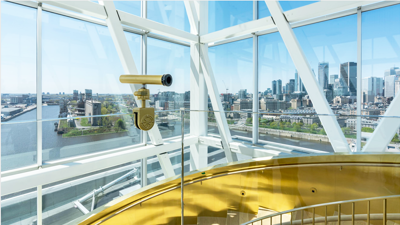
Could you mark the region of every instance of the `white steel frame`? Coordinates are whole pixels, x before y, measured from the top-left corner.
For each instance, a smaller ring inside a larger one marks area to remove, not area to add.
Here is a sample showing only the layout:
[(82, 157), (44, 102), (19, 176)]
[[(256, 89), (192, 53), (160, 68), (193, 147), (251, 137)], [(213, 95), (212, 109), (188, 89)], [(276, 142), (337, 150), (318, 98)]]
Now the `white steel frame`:
[[(279, 31), (298, 71), (311, 97), (318, 114), (325, 114), (320, 118), (335, 151), (336, 152), (350, 152), (347, 142), (311, 71), (310, 67), (294, 34), (292, 28), (354, 14), (358, 14), (358, 78), (361, 78), (361, 12), (397, 4), (399, 2), (375, 1), (355, 1), (319, 2), (288, 11), (283, 13), (277, 1), (265, 1), (272, 16), (258, 19), (257, 12), (257, 1), (253, 2), (253, 21), (248, 22), (208, 34), (208, 3), (204, 1), (184, 1), (191, 28), (190, 33), (147, 19), (146, 12), (146, 0), (142, 4), (142, 13), (141, 17), (117, 10), (112, 1), (105, 1), (100, 4), (87, 1), (45, 1), (44, 4), (32, 1), (10, 1), (15, 3), (38, 9), (37, 28), (37, 96), (38, 100), (37, 121), (37, 165), (3, 173), (1, 196), (37, 187), (38, 224), (42, 224), (41, 197), (42, 185), (51, 183), (136, 160), (142, 159), (142, 185), (146, 186), (147, 163), (145, 158), (157, 155), (166, 178), (175, 175), (167, 152), (180, 148), (180, 137), (163, 141), (157, 126), (150, 131), (142, 133), (143, 141), (141, 145), (112, 150), (107, 153), (97, 153), (92, 156), (82, 156), (42, 165), (42, 153), (41, 100), (42, 95), (41, 84), (41, 10), (48, 11), (102, 25), (108, 26), (125, 72), (129, 74), (138, 74), (135, 64), (123, 31), (133, 32), (142, 36), (142, 74), (146, 74), (147, 62), (147, 36), (190, 47), (190, 89), (191, 93), (190, 134), (185, 136), (185, 147), (190, 147), (192, 169), (198, 169), (207, 166), (207, 146), (223, 147), (228, 162), (237, 161), (236, 152), (254, 157), (275, 156), (282, 152), (282, 148), (270, 145), (259, 148), (239, 143), (233, 142), (219, 96), (215, 77), (208, 56), (208, 47), (215, 46), (248, 38), (253, 38), (253, 87), (254, 91), (253, 104), (253, 144), (266, 143), (258, 140), (258, 36)], [(400, 119), (396, 117), (400, 107), (400, 98), (398, 94), (388, 109), (383, 119), (363, 150), (367, 152), (379, 150), (383, 152), (400, 123)], [(208, 93), (211, 100), (221, 138), (207, 136)], [(361, 92), (361, 79), (357, 79), (358, 96)], [(357, 98), (358, 106), (357, 114), (361, 111), (360, 96)], [(358, 119), (357, 134), (361, 132), (360, 119)], [(132, 92), (141, 87), (137, 85), (131, 85)], [(147, 133), (148, 133), (152, 144), (147, 144)], [(360, 139), (357, 139), (358, 151), (360, 151)]]

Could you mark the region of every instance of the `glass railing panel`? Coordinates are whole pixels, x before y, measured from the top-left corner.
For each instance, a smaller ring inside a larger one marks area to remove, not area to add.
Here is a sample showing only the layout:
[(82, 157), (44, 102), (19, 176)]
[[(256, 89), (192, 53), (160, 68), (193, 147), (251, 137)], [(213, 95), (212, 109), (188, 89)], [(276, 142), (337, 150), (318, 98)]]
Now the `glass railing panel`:
[(134, 126), (131, 114), (125, 114), (123, 115), (115, 116), (83, 117), (70, 117), (70, 119), (66, 119), (62, 118), (57, 120), (50, 120), (44, 121), (42, 126), (43, 132), (43, 162), (51, 161), (75, 156), (93, 153), (139, 144), (141, 143), (141, 131)]
[(37, 195), (36, 188), (30, 190), (14, 193), (10, 195), (4, 196), (1, 197), (1, 224), (7, 225), (16, 224), (26, 225), (31, 224), (36, 224), (37, 220)]
[[(155, 121), (157, 125), (163, 139), (167, 138), (176, 137), (180, 137), (182, 133), (182, 125), (181, 112), (178, 108), (177, 110), (171, 110), (161, 111), (155, 112)], [(185, 121), (187, 122), (184, 122), (184, 134), (189, 134), (190, 132), (190, 125), (189, 121)]]
[[(92, 208), (95, 209), (111, 201), (116, 198), (141, 188), (139, 172), (140, 170), (140, 161), (133, 162), (121, 165), (101, 171), (72, 178), (43, 186), (42, 194), (43, 208), (43, 224), (47, 225), (60, 224), (64, 224), (84, 215), (80, 208), (83, 207), (90, 212)], [(96, 192), (94, 206), (92, 201), (93, 191), (95, 190), (99, 190), (103, 186), (103, 191)], [(111, 183), (113, 184), (109, 188), (105, 188), (104, 186)], [(80, 207), (76, 207), (76, 201), (80, 202)], [(85, 197), (86, 195), (90, 195), (90, 197)]]
[(1, 125), (1, 170), (4, 171), (23, 167), (36, 164), (37, 162), (37, 121), (28, 121), (24, 122), (23, 119), (29, 118), (33, 112), (32, 112), (27, 112), (7, 122), (3, 122)]

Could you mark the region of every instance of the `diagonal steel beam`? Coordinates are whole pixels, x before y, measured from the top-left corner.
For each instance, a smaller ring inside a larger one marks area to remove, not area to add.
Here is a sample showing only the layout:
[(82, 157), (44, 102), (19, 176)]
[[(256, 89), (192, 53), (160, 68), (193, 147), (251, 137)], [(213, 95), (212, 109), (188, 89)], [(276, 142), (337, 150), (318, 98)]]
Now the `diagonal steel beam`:
[(367, 142), (362, 151), (363, 152), (384, 152), (387, 146), (390, 142), (398, 129), (399, 129), (400, 125), (400, 94), (398, 93), (387, 109), (383, 117), (376, 128), (371, 137)]
[(208, 47), (204, 44), (200, 44), (199, 48), (200, 52), (200, 62), (202, 70), (204, 74), (205, 81), (207, 85), (208, 91), (211, 101), (213, 108), (216, 112), (214, 113), (218, 126), (221, 137), (222, 143), (222, 148), (224, 149), (227, 160), (229, 162), (237, 161), (236, 153), (233, 153), (230, 149), (229, 143), (232, 142), (232, 138), (230, 132), (222, 105), (217, 86), (208, 55)]
[[(131, 52), (120, 21), (114, 4), (112, 1), (100, 1), (100, 4), (103, 4), (107, 12), (108, 18), (107, 16), (106, 22), (108, 27), (115, 46), (125, 73), (128, 74), (138, 74), (138, 72)], [(163, 143), (162, 137), (158, 128), (157, 124), (154, 124), (153, 128), (147, 132), (150, 138), (153, 145), (159, 145)], [(133, 93), (139, 89), (140, 89), (141, 85), (135, 84), (131, 84), (130, 87)], [(138, 101), (136, 96), (134, 96), (136, 102), (139, 108), (141, 106), (141, 101)]]
[(282, 10), (278, 1), (269, 1), (265, 1), (279, 31), (289, 53), (294, 64), (313, 103), (315, 109), (318, 114), (329, 115), (327, 116), (319, 116), (322, 124), (325, 130), (335, 152), (350, 152), (350, 149), (345, 137), (341, 130), (339, 125), (324, 95), (322, 90), (313, 74), (312, 70), (290, 25), (285, 18)]

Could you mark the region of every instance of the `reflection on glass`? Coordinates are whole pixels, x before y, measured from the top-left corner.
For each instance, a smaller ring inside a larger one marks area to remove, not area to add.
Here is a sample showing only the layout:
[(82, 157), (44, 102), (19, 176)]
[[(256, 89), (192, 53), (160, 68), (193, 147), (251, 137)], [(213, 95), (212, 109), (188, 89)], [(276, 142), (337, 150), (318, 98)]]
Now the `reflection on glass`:
[[(94, 24), (50, 13), (43, 12), (43, 100), (44, 104), (43, 111), (43, 118), (46, 119), (62, 117), (99, 115), (106, 114), (114, 114), (123, 113), (124, 109), (132, 107), (133, 99), (129, 85), (124, 85), (119, 82), (119, 75), (123, 74), (122, 67), (109, 31), (107, 27)], [(125, 33), (136, 64), (140, 72), (140, 36), (129, 33)], [(51, 105), (59, 105), (59, 111), (50, 112), (47, 107)], [(106, 106), (107, 112), (103, 110)]]
[[(135, 162), (125, 164), (110, 168), (104, 171), (100, 172), (73, 178), (50, 184), (43, 186), (42, 194), (43, 208), (43, 224), (47, 225), (58, 224), (64, 224), (84, 215), (84, 213), (78, 208), (75, 206), (77, 201), (89, 211), (90, 211), (106, 204), (114, 199), (141, 188), (140, 179), (140, 161), (135, 161)], [(92, 198), (94, 189), (95, 191), (96, 189), (94, 205)]]
[(279, 1), (279, 2), (281, 6), (283, 11), (288, 11), (297, 8), (314, 3), (320, 1)]
[[(400, 33), (399, 26), (400, 16), (398, 12), (400, 9), (400, 5), (391, 6), (362, 13), (362, 113), (363, 117), (361, 122), (363, 139), (367, 139), (376, 128), (381, 120), (376, 116), (384, 114), (396, 95), (400, 92), (400, 55), (399, 57)], [(392, 151), (398, 148), (400, 129), (398, 129), (387, 147), (386, 151)]]
[[(36, 10), (28, 7), (2, 1), (1, 6), (1, 71), (1, 119), (2, 123), (1, 128), (1, 150), (2, 171), (8, 170), (31, 165), (36, 163), (36, 121), (36, 101)], [(16, 123), (14, 122), (33, 121), (24, 123)], [(8, 122), (12, 124), (3, 124)]]
[(190, 26), (185, 7), (183, 1), (147, 1), (147, 18), (166, 25), (182, 30), (190, 32)]
[(253, 20), (253, 1), (209, 1), (208, 4), (208, 32), (212, 32), (240, 24)]
[(32, 189), (21, 192), (16, 193), (6, 196), (2, 196), (1, 203), (1, 224), (5, 225), (18, 224), (24, 225), (27, 224), (36, 224), (37, 216), (37, 195), (36, 188)]
[(137, 16), (141, 16), (141, 1), (114, 1), (115, 8), (118, 10), (120, 10)]
[[(238, 135), (251, 137), (252, 133), (252, 112), (254, 92), (252, 88), (253, 64), (253, 39), (246, 39), (239, 41), (209, 48), (209, 55), (221, 100), (224, 111), (232, 111), (225, 114), (230, 129), (233, 136)], [(215, 116), (213, 113), (209, 113), (209, 133), (219, 133), (216, 124)], [(233, 111), (248, 111), (250, 113), (238, 113)]]
[(266, 17), (271, 16), (271, 15), (267, 6), (265, 2), (266, 1), (257, 1), (258, 7), (258, 17), (259, 19), (262, 18)]

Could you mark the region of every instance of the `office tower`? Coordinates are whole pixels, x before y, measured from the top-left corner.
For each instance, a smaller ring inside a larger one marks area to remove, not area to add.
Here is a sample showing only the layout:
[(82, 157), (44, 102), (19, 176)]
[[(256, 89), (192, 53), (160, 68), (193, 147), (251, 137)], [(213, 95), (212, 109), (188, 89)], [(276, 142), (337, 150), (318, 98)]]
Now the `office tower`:
[(399, 67), (392, 67), (388, 70), (387, 71), (386, 69), (384, 74), (386, 78), (386, 76), (395, 75), (400, 75), (400, 71)]
[(354, 96), (356, 95), (357, 79), (357, 63), (353, 62), (348, 62), (340, 64), (340, 76), (343, 80), (348, 89), (348, 94)]
[(290, 79), (289, 82), (289, 90), (286, 91), (290, 94), (294, 92), (295, 90), (295, 79)]
[(238, 96), (239, 94), (239, 99), (246, 99), (247, 93), (247, 89), (243, 89), (239, 90)]
[(364, 94), (365, 92), (365, 101), (363, 101), (367, 103), (370, 102), (374, 102), (375, 97), (379, 96), (383, 96), (383, 79), (379, 77), (366, 77), (368, 78), (363, 78), (362, 83), (362, 90)]
[(321, 62), (323, 63), (319, 63), (318, 70), (318, 79), (319, 83), (323, 90), (328, 88), (328, 81), (329, 67), (329, 63)]
[(287, 84), (283, 86), (283, 92), (281, 93), (286, 94), (286, 88), (288, 88), (288, 82)]
[(400, 80), (396, 80), (398, 81), (395, 81), (395, 97), (400, 91)]
[(276, 94), (282, 94), (282, 80), (278, 79), (276, 82)]
[(90, 89), (85, 89), (85, 92), (86, 100), (92, 100), (92, 90)]
[(333, 84), (335, 84), (335, 80), (338, 79), (338, 75), (336, 74), (332, 74), (334, 75), (330, 75), (330, 79), (329, 84), (335, 85)]
[(298, 90), (299, 88), (298, 89), (299, 78), (298, 73), (296, 69), (295, 74), (295, 82), (294, 80), (295, 84), (294, 82), (295, 91), (294, 89), (295, 92), (300, 91)]
[(278, 94), (277, 93), (277, 87), (276, 84), (277, 86), (277, 81), (275, 80), (273, 80), (272, 83), (272, 95)]
[(384, 79), (385, 92), (384, 94), (386, 98), (394, 97), (395, 95), (395, 82), (399, 80), (399, 76), (395, 75), (388, 75), (390, 76), (385, 76)]
[(78, 100), (78, 90), (73, 90), (73, 100)]

